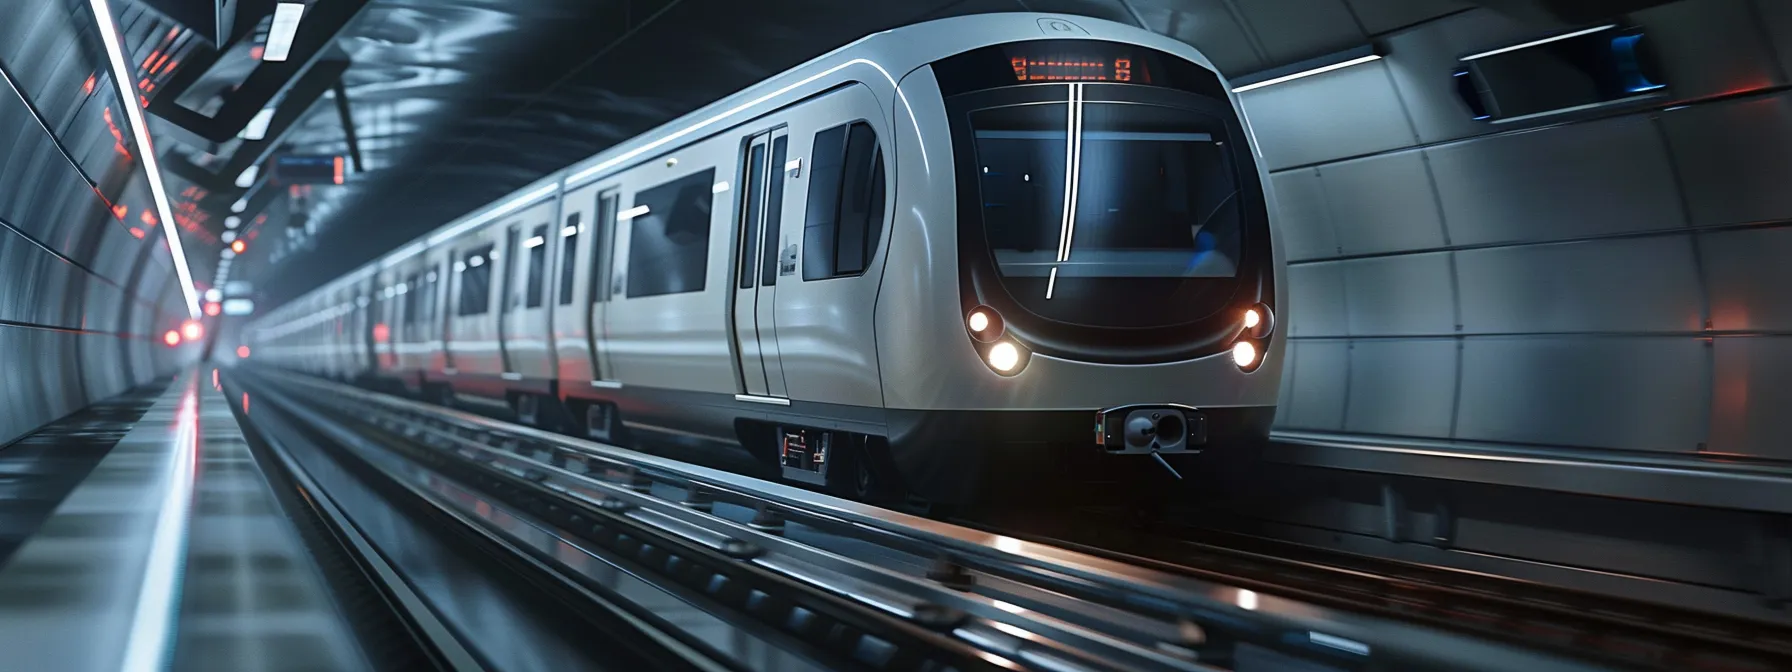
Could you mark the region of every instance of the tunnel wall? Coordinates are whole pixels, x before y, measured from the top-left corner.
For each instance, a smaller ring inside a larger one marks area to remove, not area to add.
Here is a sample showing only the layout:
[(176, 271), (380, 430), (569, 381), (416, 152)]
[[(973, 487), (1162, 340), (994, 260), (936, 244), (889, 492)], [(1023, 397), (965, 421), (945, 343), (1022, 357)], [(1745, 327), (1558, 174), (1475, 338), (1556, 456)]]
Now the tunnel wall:
[(1792, 400), (1792, 301), (1785, 292), (1792, 275), (1792, 93), (1785, 92), (1792, 63), (1792, 4), (1765, 0), (1688, 0), (1634, 14), (1663, 55), (1675, 104), (1618, 116), (1518, 129), (1473, 121), (1452, 91), (1449, 72), (1463, 53), (1549, 34), (1550, 26), (1521, 26), (1485, 9), (1452, 14), (1387, 37), (1387, 59), (1241, 94), (1272, 173), (1290, 267), (1290, 348), (1278, 426), (1285, 429), (1653, 451), (1730, 453), (1792, 459), (1792, 447), (1774, 438), (1792, 430), (1792, 417), (1777, 412)]
[[(172, 278), (172, 263), (159, 228), (141, 215), (151, 204), (144, 175), (135, 159), (128, 126), (87, 3), (31, 0), (8, 0), (0, 3), (0, 146), (0, 447), (44, 424), (161, 375), (170, 375), (185, 351), (164, 347), (157, 338), (186, 316), (184, 300)], [(113, 205), (124, 205), (123, 216), (115, 214)]]

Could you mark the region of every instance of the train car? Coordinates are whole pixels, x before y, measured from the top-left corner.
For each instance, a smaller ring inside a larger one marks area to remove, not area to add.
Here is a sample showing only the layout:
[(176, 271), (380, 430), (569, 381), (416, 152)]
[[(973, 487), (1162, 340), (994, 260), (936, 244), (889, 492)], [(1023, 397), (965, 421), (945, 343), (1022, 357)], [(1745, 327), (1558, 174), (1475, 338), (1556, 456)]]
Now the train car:
[(436, 402), (501, 407), (519, 419), (625, 445), (693, 443), (742, 447), (781, 477), (867, 498), (901, 494), (939, 503), (974, 500), (985, 477), (1005, 464), (1051, 462), (1069, 454), (1105, 461), (1193, 466), (1193, 455), (1264, 440), (1274, 416), (1283, 354), (1284, 265), (1256, 144), (1228, 84), (1198, 51), (1166, 36), (1098, 19), (1019, 13), (946, 18), (868, 36), (540, 180), (258, 320), (251, 332), (260, 361), (305, 368), (310, 353), (324, 353), (337, 377), (390, 382)]

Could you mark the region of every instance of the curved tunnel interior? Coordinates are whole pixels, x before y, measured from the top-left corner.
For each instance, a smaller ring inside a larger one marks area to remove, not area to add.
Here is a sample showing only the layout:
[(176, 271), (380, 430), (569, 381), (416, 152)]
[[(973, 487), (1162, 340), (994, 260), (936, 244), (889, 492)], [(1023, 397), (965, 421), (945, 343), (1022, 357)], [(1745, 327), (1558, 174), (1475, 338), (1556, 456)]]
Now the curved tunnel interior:
[[(944, 0), (887, 3), (697, 0), (236, 0), (0, 0), (0, 454), (100, 425), (83, 413), (186, 385), (187, 372), (259, 365), (246, 324), (297, 299), (365, 345), (393, 333), (354, 312), (438, 287), (434, 271), (407, 267), (375, 293), (317, 298), (309, 293), (475, 210), (541, 186), (544, 178), (867, 34), (938, 18), (1020, 11), (1132, 25), (1195, 47), (1229, 80), (1264, 176), (1285, 305), (1275, 306), (1280, 382), (1269, 441), (1212, 463), (1152, 462), (1211, 488), (1178, 501), (1224, 533), (1416, 562), (1564, 584), (1608, 571), (1612, 593), (1663, 600), (1650, 581), (1712, 589), (1708, 607), (1784, 620), (1755, 599), (1792, 597), (1792, 441), (1792, 137), (1792, 4), (1771, 0), (1563, 3), (1528, 0)], [(565, 314), (572, 297), (613, 290), (619, 301), (704, 288), (704, 259), (687, 253), (712, 243), (709, 205), (817, 170), (806, 134), (767, 129), (750, 187), (732, 166), (680, 175), (675, 196), (634, 199), (637, 185), (567, 185), (567, 194), (594, 205), (562, 223), (555, 207), (520, 198), (521, 237), (489, 241), (474, 262), (535, 255), (535, 276), (466, 275), (503, 307), (515, 282), (521, 308)], [(981, 177), (1017, 224), (993, 253), (1041, 316), (1077, 307), (1043, 288), (1067, 207), (1032, 181), (1064, 179), (1066, 97), (1055, 106), (978, 117), (996, 173)], [(1091, 223), (1163, 194), (1162, 219), (1220, 211), (1214, 231), (1137, 246), (1221, 250), (1212, 267), (1148, 275), (1137, 253), (1086, 273), (1197, 284), (1234, 277), (1233, 176), (1180, 191), (1146, 181), (1085, 191)], [(1091, 110), (1089, 164), (1195, 170), (1243, 148), (1210, 146), (1209, 127), (1186, 122), (1187, 152), (1160, 161), (1109, 103)], [(582, 240), (600, 219), (643, 233), (624, 259), (662, 272), (636, 287), (600, 266), (541, 286), (542, 263), (587, 264), (585, 253), (547, 240)], [(623, 437), (631, 407), (582, 402), (551, 412), (533, 405), (564, 390), (525, 391), (529, 418), (561, 412), (589, 438)], [(1178, 411), (1167, 425), (1126, 422), (1124, 441), (1143, 455), (1166, 432), (1191, 437), (1199, 421)], [(792, 406), (775, 368), (761, 368), (760, 386), (720, 402)], [(781, 256), (738, 278), (746, 295), (769, 288)], [(1066, 322), (1096, 324), (1132, 303), (1091, 302)], [(447, 320), (478, 312), (463, 296), (446, 315), (405, 311), (405, 323)], [(1188, 321), (1176, 305), (1114, 328)], [(831, 418), (830, 432), (886, 422), (880, 415)], [(514, 421), (522, 402), (500, 389), (496, 402)], [(591, 389), (623, 386), (592, 363)], [(741, 253), (785, 254), (767, 239)], [(453, 403), (427, 384), (408, 393)], [(690, 403), (652, 396), (641, 409)], [(279, 38), (288, 5), (299, 27)], [(763, 306), (738, 325), (774, 319)], [(762, 163), (773, 142), (785, 166)], [(1207, 350), (1230, 359), (1230, 340)]]

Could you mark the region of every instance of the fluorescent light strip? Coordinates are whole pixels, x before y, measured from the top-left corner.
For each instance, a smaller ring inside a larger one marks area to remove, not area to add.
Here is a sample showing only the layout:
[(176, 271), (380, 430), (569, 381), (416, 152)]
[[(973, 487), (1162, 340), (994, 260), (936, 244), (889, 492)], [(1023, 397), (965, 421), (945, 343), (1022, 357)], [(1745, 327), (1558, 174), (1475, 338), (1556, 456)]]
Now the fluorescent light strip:
[(716, 182), (712, 187), (712, 193), (717, 194), (724, 193), (730, 189), (730, 183), (726, 181)]
[(1375, 54), (1365, 56), (1326, 66), (1321, 67), (1231, 89), (1233, 93), (1240, 93), (1277, 84), (1295, 80), (1356, 65), (1380, 60), (1383, 56)]
[(787, 161), (784, 167), (785, 172), (790, 172), (799, 170), (802, 164), (802, 160), (800, 157)]
[(238, 188), (246, 188), (252, 185), (258, 176), (259, 166), (252, 165), (239, 174), (234, 183)]
[(1582, 30), (1497, 49), (1462, 57), (1459, 60), (1464, 62), (1544, 44), (1612, 29), (1617, 28), (1617, 24), (1609, 24), (1601, 26)]
[(645, 205), (640, 205), (622, 211), (616, 216), (619, 221), (626, 221), (649, 214), (650, 210), (649, 206)]
[(1060, 261), (1067, 261), (1073, 245), (1076, 222), (1076, 215), (1080, 197), (1080, 179), (1081, 151), (1083, 143), (1084, 98), (1084, 84), (1078, 82), (1075, 86), (1075, 125), (1073, 133), (1069, 136), (1073, 150), (1073, 158), (1069, 180), (1069, 225), (1066, 229)]
[(177, 223), (172, 213), (162, 180), (158, 162), (148, 137), (147, 123), (132, 87), (131, 70), (126, 66), (117, 28), (107, 0), (89, 0), (111, 67), (114, 81), (119, 90), (121, 103), (133, 132), (135, 143), (142, 161), (155, 207), (168, 244), (178, 280), (192, 319), (198, 319), (201, 314), (198, 297), (186, 258)]
[[(1083, 101), (1084, 85), (1080, 83), (1071, 83), (1069, 91), (1067, 109), (1065, 196), (1057, 262), (1061, 263), (1067, 260), (1073, 238), (1078, 194), (1080, 183), (1080, 159), (1082, 140)], [(1053, 265), (1045, 299), (1050, 300), (1054, 292), (1058, 267)]]
[(546, 240), (543, 236), (534, 236), (524, 241), (523, 247), (527, 249), (541, 246), (545, 244)]
[(578, 228), (574, 226), (564, 226), (560, 233), (561, 237), (570, 237), (575, 236), (578, 232)]
[(249, 123), (239, 134), (241, 138), (253, 141), (259, 141), (264, 139), (275, 111), (274, 107), (267, 107), (257, 112), (252, 118)]
[(304, 4), (283, 2), (276, 5), (267, 42), (263, 52), (262, 61), (279, 62), (287, 60), (295, 34), (305, 9)]

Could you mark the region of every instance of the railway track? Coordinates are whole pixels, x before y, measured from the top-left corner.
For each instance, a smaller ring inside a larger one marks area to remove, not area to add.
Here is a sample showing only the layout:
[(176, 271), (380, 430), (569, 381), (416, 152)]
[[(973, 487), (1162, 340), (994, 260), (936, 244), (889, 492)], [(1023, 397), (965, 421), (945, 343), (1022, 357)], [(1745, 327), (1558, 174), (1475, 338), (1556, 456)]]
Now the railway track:
[[(1185, 523), (1171, 523), (1144, 533), (1127, 516), (1082, 513), (1075, 522), (1059, 520), (1048, 526), (1019, 522), (964, 521), (972, 527), (1004, 530), (1008, 534), (1155, 569), (1272, 592), (1292, 598), (1429, 624), (1466, 634), (1556, 650), (1627, 668), (1748, 672), (1792, 669), (1792, 625), (1757, 621), (1599, 595), (1493, 575), (1377, 558), (1207, 529)], [(1165, 516), (1177, 520), (1198, 519), (1198, 513), (1181, 516)]]
[[(1341, 670), (1603, 670), (1597, 662), (1417, 626), (1283, 595), (1255, 582), (1215, 583), (1159, 562), (1136, 562), (878, 509), (810, 492), (286, 373), (256, 370), (230, 375), (260, 403), (273, 403), (359, 453), (376, 454), (426, 497), (463, 511), (474, 525), (497, 521), (480, 507), (500, 506), (562, 547), (534, 554), (537, 561), (570, 575), (589, 557), (657, 584), (733, 625), (826, 669), (1249, 670), (1299, 666)], [(724, 668), (755, 669), (754, 665), (691, 636), (680, 640)], [(584, 580), (585, 590), (605, 598), (603, 586)]]

